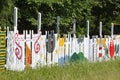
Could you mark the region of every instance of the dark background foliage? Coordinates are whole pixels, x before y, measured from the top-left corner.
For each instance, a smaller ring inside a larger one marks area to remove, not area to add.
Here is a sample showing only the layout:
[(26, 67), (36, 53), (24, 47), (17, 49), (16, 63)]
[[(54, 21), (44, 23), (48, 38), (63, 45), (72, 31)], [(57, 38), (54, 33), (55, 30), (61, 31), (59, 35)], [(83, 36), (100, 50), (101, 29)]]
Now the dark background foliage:
[[(2, 28), (5, 27), (9, 26), (12, 31), (13, 29), (13, 13), (14, 7), (17, 7), (18, 9), (18, 29), (21, 34), (23, 30), (29, 30), (33, 29), (36, 33), (37, 31), (37, 22), (38, 12), (41, 12), (42, 14), (42, 33), (44, 34), (46, 30), (48, 31), (53, 30), (56, 32), (57, 15), (58, 16), (60, 16), (60, 32), (61, 34), (71, 32), (72, 30), (73, 23), (73, 19), (76, 19), (77, 23), (76, 24), (77, 31), (76, 33), (77, 35), (81, 35), (85, 34), (86, 36), (86, 21), (89, 20), (90, 22), (90, 35), (99, 35), (99, 22), (102, 21), (103, 23), (103, 34), (106, 35), (110, 35), (111, 24), (112, 22), (116, 24), (116, 23), (119, 24), (120, 18), (120, 0), (0, 0), (0, 24)], [(116, 29), (115, 32), (115, 33), (119, 33), (120, 31), (120, 29)], [(117, 26), (119, 26), (118, 24)]]

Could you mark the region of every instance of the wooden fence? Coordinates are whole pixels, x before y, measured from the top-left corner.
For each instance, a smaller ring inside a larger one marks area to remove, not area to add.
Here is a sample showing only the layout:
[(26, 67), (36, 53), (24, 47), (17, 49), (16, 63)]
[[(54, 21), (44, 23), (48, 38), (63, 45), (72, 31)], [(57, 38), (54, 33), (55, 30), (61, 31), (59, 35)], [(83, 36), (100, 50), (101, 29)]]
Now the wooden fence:
[[(58, 37), (58, 34), (55, 34), (54, 31), (49, 32), (47, 31), (46, 30), (46, 35), (42, 35), (40, 30), (37, 34), (32, 33), (34, 32), (33, 31), (24, 31), (23, 34), (19, 34), (19, 32), (17, 31), (9, 31), (9, 29), (7, 29), (7, 49), (6, 68), (12, 70), (20, 70), (20, 71), (25, 69), (25, 67), (30, 67), (34, 68), (47, 65), (48, 66), (52, 64), (57, 64), (62, 65), (67, 63), (71, 61), (80, 60), (87, 60), (91, 62), (93, 62), (105, 60), (115, 59), (115, 58), (120, 56), (120, 38), (114, 38), (114, 39), (109, 36), (107, 36), (101, 39), (96, 36), (93, 36), (91, 40), (89, 37), (82, 36), (78, 38), (76, 38), (75, 34), (72, 38), (70, 33), (66, 35), (62, 38)], [(73, 56), (77, 56), (77, 58), (76, 58)], [(29, 32), (29, 34), (27, 33)], [(101, 43), (103, 44), (100, 44)]]

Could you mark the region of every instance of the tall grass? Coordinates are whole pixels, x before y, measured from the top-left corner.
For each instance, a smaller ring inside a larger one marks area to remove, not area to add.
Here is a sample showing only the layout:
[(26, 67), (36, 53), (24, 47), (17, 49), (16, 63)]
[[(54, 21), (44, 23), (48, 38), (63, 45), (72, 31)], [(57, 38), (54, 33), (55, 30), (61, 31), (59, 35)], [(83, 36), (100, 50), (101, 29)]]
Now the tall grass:
[(120, 80), (120, 59), (116, 60), (115, 60), (104, 62), (88, 63), (89, 62), (79, 63), (73, 63), (68, 65), (62, 66), (58, 66), (46, 67), (35, 69), (27, 69), (24, 71), (20, 72), (14, 71), (10, 71), (0, 72), (0, 80)]
[[(38, 2), (44, 2), (53, 3), (58, 2), (62, 2), (62, 0), (36, 0)], [(36, 1), (34, 0), (32, 0), (34, 1)]]

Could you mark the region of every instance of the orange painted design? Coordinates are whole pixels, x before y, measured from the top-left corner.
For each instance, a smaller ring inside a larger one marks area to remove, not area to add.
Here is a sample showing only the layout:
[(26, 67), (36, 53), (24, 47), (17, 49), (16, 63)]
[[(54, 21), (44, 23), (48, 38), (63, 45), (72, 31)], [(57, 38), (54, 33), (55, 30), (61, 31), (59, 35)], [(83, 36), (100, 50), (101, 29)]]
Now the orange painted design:
[(30, 67), (31, 61), (31, 51), (27, 44), (26, 45), (26, 64), (29, 68)]

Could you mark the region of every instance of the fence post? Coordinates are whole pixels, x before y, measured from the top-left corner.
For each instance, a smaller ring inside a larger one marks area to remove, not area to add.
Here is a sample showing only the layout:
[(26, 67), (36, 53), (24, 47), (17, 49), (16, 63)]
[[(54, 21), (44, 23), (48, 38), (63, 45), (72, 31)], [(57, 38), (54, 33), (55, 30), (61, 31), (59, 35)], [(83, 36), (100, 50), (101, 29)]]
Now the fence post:
[(100, 36), (102, 39), (102, 22), (100, 22)]
[(114, 29), (114, 25), (115, 24), (111, 23), (111, 36), (113, 39)]
[(39, 11), (38, 16), (38, 31), (41, 30), (41, 13)]
[(74, 18), (73, 23), (73, 35), (75, 38), (76, 28), (76, 20)]
[(87, 20), (87, 32), (88, 44), (88, 61), (90, 58), (90, 52), (89, 54), (90, 50), (90, 42), (89, 29), (89, 20)]
[(89, 37), (89, 20), (87, 20), (87, 37)]
[(18, 30), (17, 29), (17, 22), (18, 14), (17, 16), (18, 10), (15, 6), (14, 8), (14, 31)]
[(60, 21), (60, 17), (58, 15), (57, 18), (57, 32), (59, 36), (60, 31), (59, 30)]
[(102, 22), (100, 22), (100, 38), (99, 51), (99, 61), (102, 61), (102, 55), (103, 57), (102, 50)]

